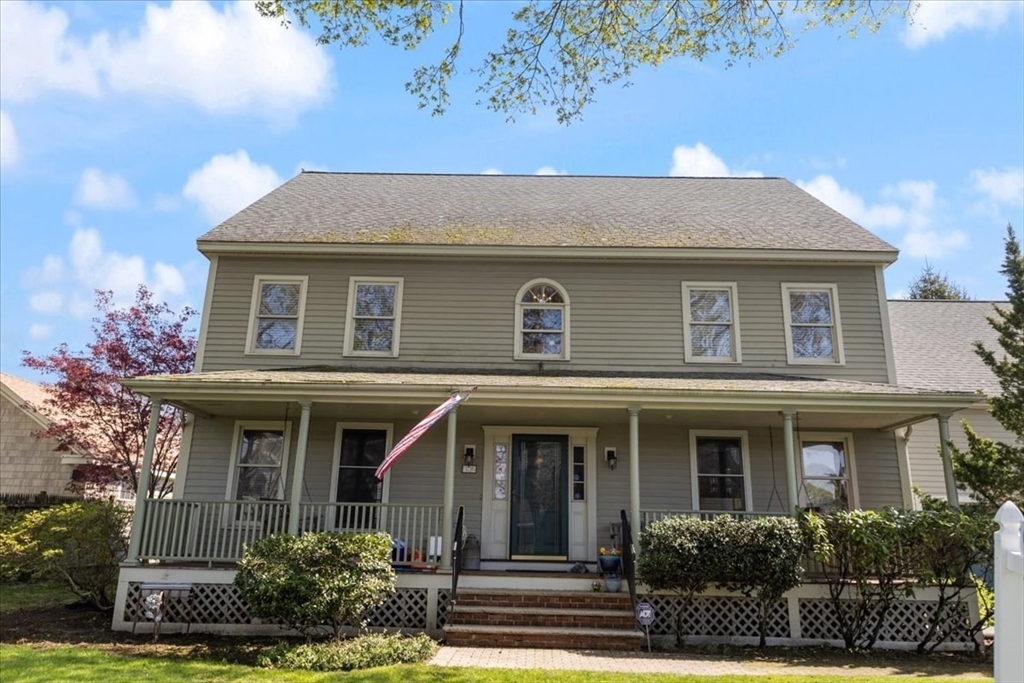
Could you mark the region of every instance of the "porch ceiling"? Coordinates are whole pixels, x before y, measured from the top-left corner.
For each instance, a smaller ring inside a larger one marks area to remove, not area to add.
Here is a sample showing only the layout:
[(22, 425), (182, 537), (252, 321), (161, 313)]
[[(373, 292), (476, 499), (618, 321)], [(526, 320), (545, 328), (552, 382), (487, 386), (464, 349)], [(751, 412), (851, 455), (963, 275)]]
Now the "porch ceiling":
[(551, 373), (517, 374), (483, 374), (387, 372), (360, 372), (320, 368), (307, 370), (234, 371), (141, 377), (124, 382), (131, 388), (151, 396), (157, 396), (197, 414), (248, 417), (280, 417), (298, 401), (313, 401), (317, 417), (417, 419), (441, 402), (449, 392), (468, 387), (478, 388), (459, 412), (469, 419), (496, 424), (586, 424), (594, 426), (628, 422), (627, 407), (639, 407), (641, 423), (760, 426), (779, 423), (779, 410), (797, 410), (803, 427), (883, 428), (927, 419), (937, 413), (949, 413), (970, 407), (978, 398), (974, 394), (931, 391), (883, 384), (765, 374), (713, 373), (622, 375)]

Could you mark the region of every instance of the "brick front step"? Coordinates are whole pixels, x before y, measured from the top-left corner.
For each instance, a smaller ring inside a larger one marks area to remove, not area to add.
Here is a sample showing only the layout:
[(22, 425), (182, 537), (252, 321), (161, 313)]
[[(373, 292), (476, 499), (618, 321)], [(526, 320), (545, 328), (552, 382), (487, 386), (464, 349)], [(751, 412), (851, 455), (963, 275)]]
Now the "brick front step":
[(631, 611), (630, 599), (628, 593), (615, 593), (575, 591), (504, 590), (500, 591), (474, 590), (463, 589), (458, 592), (457, 603), (458, 607), (493, 607), (559, 609), (601, 609)]
[(555, 627), (460, 625), (445, 626), (445, 637), (447, 645), (458, 646), (506, 648), (596, 649), (601, 650), (640, 650), (643, 635), (639, 632), (631, 630), (584, 628), (559, 628)]
[(527, 606), (517, 607), (468, 606), (459, 601), (452, 620), (460, 625), (525, 626), (576, 628), (622, 629), (630, 630), (634, 628), (635, 618), (632, 612), (627, 609), (600, 609), (550, 608)]

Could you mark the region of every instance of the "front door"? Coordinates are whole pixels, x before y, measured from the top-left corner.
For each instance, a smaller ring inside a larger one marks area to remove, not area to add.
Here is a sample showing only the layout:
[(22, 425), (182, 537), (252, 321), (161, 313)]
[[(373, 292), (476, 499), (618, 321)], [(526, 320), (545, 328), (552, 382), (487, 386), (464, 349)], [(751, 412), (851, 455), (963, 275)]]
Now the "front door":
[(510, 559), (568, 559), (569, 470), (568, 462), (569, 440), (567, 436), (514, 435), (512, 441), (511, 476)]

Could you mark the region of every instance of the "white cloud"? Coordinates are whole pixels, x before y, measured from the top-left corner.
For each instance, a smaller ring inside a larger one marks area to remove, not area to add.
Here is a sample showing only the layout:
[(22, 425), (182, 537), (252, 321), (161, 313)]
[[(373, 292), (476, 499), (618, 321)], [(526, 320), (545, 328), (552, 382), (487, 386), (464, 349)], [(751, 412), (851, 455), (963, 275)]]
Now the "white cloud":
[(490, 167), (483, 170), (480, 174), (487, 175), (501, 175), (503, 172), (499, 169), (492, 167)]
[(673, 162), (670, 172), (670, 176), (697, 177), (763, 177), (763, 173), (755, 170), (736, 172), (729, 169), (725, 162), (702, 143), (698, 142), (695, 146), (691, 147), (680, 145), (673, 150)]
[(50, 315), (59, 313), (63, 309), (64, 300), (61, 292), (50, 290), (44, 290), (35, 293), (30, 296), (29, 303), (30, 308), (37, 312)]
[(88, 96), (98, 96), (101, 90), (98, 70), (104, 43), (108, 40), (106, 34), (95, 34), (88, 43), (67, 36), (69, 22), (68, 15), (61, 9), (18, 0), (0, 1), (0, 98), (13, 101), (26, 101), (49, 91), (72, 92)]
[(239, 150), (234, 153), (214, 156), (201, 168), (190, 174), (182, 192), (185, 197), (198, 205), (206, 218), (212, 223), (218, 223), (244, 208), (281, 184), (282, 180), (270, 166), (253, 162), (245, 150)]
[(144, 20), (138, 29), (113, 36), (101, 31), (82, 41), (68, 35), (69, 19), (63, 10), (14, 0), (1, 2), (0, 75), (2, 97), (18, 101), (28, 100), (51, 91), (67, 91), (97, 97), (113, 91), (157, 98), (185, 100), (209, 112), (228, 113), (251, 111), (277, 116), (293, 114), (320, 101), (331, 87), (331, 62), (326, 52), (300, 27), (284, 30), (278, 22), (260, 17), (251, 1), (227, 2), (219, 11), (205, 0), (177, 0), (166, 6), (147, 4)]
[(943, 40), (946, 35), (957, 30), (995, 29), (1006, 23), (1012, 13), (1021, 9), (1023, 3), (1009, 0), (929, 0), (915, 4), (912, 17), (902, 35), (904, 44), (912, 48), (918, 48), (930, 42)]
[(541, 167), (535, 171), (534, 175), (545, 176), (567, 175), (568, 174), (566, 170), (558, 170), (550, 165), (546, 165)]
[(936, 187), (934, 182), (909, 180), (884, 187), (880, 193), (888, 200), (884, 203), (869, 204), (859, 195), (843, 187), (832, 176), (821, 175), (810, 181), (796, 181), (799, 187), (845, 216), (867, 228), (874, 230), (900, 228), (905, 229), (901, 247), (910, 257), (939, 257), (967, 243), (967, 235), (959, 230), (941, 230), (933, 225), (937, 214)]
[(42, 341), (50, 337), (54, 330), (54, 326), (50, 324), (35, 323), (30, 325), (29, 332), (31, 339), (35, 341)]
[(26, 271), (23, 280), (26, 286), (31, 288), (42, 287), (51, 287), (57, 285), (63, 280), (64, 272), (64, 266), (61, 258), (54, 255), (48, 255), (44, 257), (43, 265), (39, 268), (34, 268)]
[(0, 167), (13, 165), (17, 161), (19, 153), (17, 135), (12, 121), (8, 114), (4, 111), (0, 110)]
[(971, 171), (972, 184), (971, 189), (975, 192), (982, 195), (993, 204), (1024, 205), (1024, 168), (1006, 168), (1002, 170), (990, 169), (978, 169)]
[(99, 168), (89, 168), (84, 171), (75, 193), (74, 201), (77, 205), (91, 208), (111, 210), (132, 208), (135, 204), (134, 195), (127, 181), (121, 176), (115, 173), (105, 173)]
[(170, 212), (178, 210), (180, 207), (179, 197), (166, 195), (162, 193), (158, 193), (153, 202), (153, 207), (156, 211), (163, 212)]

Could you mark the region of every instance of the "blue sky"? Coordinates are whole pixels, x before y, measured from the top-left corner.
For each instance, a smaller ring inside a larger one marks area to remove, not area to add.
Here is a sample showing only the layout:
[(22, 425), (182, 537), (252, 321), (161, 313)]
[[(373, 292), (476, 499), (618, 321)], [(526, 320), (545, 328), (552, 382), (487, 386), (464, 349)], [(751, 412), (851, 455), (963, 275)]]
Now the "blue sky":
[(885, 273), (890, 296), (900, 296), (927, 259), (981, 299), (1002, 298), (1006, 286), (998, 271), (1005, 224), (1024, 228), (1024, 8), (1022, 2), (923, 2), (912, 25), (895, 19), (878, 32), (850, 40), (827, 28), (801, 36), (795, 49), (781, 57), (725, 69), (720, 60), (679, 61), (637, 73), (630, 88), (605, 87), (579, 123), (561, 127), (548, 111), (512, 122), (475, 104), (475, 78), (468, 73), (486, 47), (499, 41), (515, 3), (470, 4), (462, 73), (454, 82), (449, 113), (431, 118), (403, 88), (414, 67), (435, 56), (446, 35), (409, 54), (379, 45), (354, 51), (316, 46), (310, 34), (259, 17), (250, 3), (160, 2), (39, 3), (3, 0), (0, 17), (0, 370), (20, 374), (21, 349), (42, 353), (65, 341), (78, 349), (88, 340), (93, 289), (111, 289), (125, 302), (142, 281), (175, 307), (202, 303), (207, 261), (194, 249), (197, 236), (304, 168), (352, 171), (555, 173), (646, 175), (765, 175), (786, 177), (901, 249), (901, 259)]

